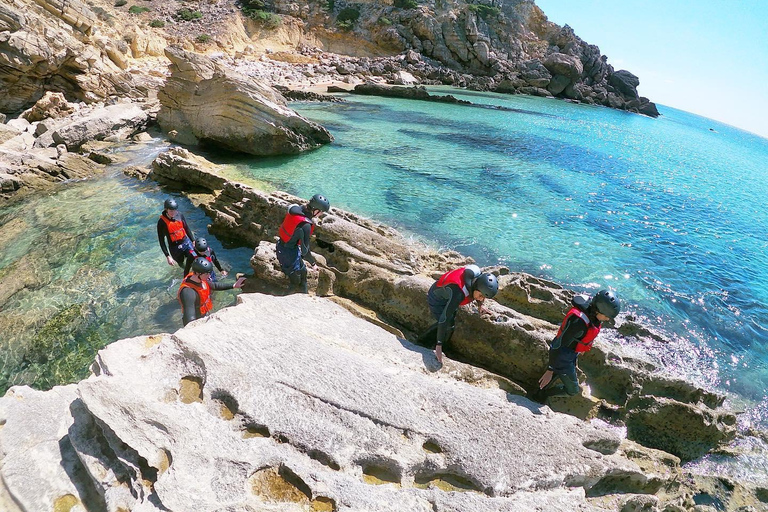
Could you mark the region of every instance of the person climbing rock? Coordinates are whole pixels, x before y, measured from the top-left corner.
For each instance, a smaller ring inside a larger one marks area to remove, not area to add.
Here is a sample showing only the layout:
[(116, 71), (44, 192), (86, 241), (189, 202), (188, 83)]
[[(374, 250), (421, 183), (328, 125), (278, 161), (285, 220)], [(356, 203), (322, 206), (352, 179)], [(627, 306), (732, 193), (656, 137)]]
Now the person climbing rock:
[(550, 345), (548, 367), (538, 382), (538, 389), (532, 394), (531, 398), (543, 404), (549, 397), (566, 395), (571, 396), (579, 394), (581, 390), (577, 375), (577, 361), (579, 355), (590, 350), (603, 322), (613, 319), (619, 314), (621, 308), (618, 296), (612, 290), (601, 290), (592, 297), (577, 295), (573, 301), (573, 306), (567, 313), (554, 339)]
[[(213, 249), (208, 244), (207, 240), (204, 238), (199, 238), (194, 241), (194, 251), (187, 256), (184, 272), (186, 276), (189, 272), (195, 258), (199, 257), (203, 257), (213, 264), (218, 271), (220, 272), (222, 277), (226, 277), (228, 275), (228, 271), (222, 269), (222, 267)], [(216, 272), (212, 270), (210, 277), (210, 282), (217, 282), (217, 277)]]
[(279, 229), (279, 239), (276, 245), (276, 254), (282, 270), (288, 277), (292, 290), (308, 294), (307, 275), (307, 267), (304, 262), (305, 259), (312, 268), (316, 268), (316, 261), (310, 250), (310, 238), (314, 231), (316, 225), (314, 219), (321, 213), (330, 211), (330, 201), (320, 194), (316, 194), (304, 205), (291, 205)]
[(208, 315), (212, 309), (211, 292), (236, 288), (242, 288), (245, 278), (241, 277), (233, 284), (213, 283), (209, 282), (210, 275), (213, 270), (213, 264), (204, 257), (196, 257), (192, 263), (190, 272), (183, 280), (180, 286), (177, 297), (182, 309), (182, 319), (185, 326), (190, 322)]
[(483, 305), (485, 299), (493, 298), (498, 290), (498, 280), (494, 274), (482, 272), (477, 265), (470, 265), (446, 272), (431, 286), (427, 296), (428, 305), (437, 322), (418, 338), (421, 344), (431, 344), (431, 339), (436, 339), (435, 352), (438, 362), (442, 363), (443, 356), (442, 351), (443, 345), (450, 341), (455, 329), (455, 317), (459, 307), (468, 304), (472, 301), (476, 301), (481, 315), (491, 314)]
[[(159, 244), (166, 258), (169, 265), (173, 266), (177, 264), (183, 268), (187, 255), (191, 255), (193, 251), (193, 245), (194, 235), (188, 225), (184, 216), (178, 210), (178, 205), (175, 199), (169, 198), (164, 201), (164, 209), (157, 223), (157, 232)], [(166, 247), (166, 239), (169, 241)]]

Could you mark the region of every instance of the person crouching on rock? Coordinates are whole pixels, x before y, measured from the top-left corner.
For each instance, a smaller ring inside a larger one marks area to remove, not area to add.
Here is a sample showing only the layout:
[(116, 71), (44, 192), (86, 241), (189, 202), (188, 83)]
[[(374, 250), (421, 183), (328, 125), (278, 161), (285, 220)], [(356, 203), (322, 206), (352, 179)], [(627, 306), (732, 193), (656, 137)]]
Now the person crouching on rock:
[(330, 208), (330, 203), (323, 195), (315, 194), (305, 206), (291, 205), (279, 229), (279, 239), (276, 245), (276, 252), (282, 271), (288, 276), (292, 290), (308, 293), (306, 260), (312, 268), (316, 267), (315, 259), (309, 249), (310, 238), (315, 228), (315, 218), (322, 212), (328, 212)]
[(480, 268), (475, 265), (470, 265), (444, 273), (431, 287), (427, 296), (429, 308), (437, 323), (431, 326), (419, 339), (425, 341), (436, 333), (436, 339), (435, 354), (439, 363), (442, 363), (443, 356), (442, 348), (451, 338), (455, 329), (455, 317), (459, 307), (468, 304), (474, 299), (477, 303), (481, 314), (491, 314), (483, 305), (485, 299), (494, 297), (498, 290), (498, 281), (495, 275), (481, 272)]
[(212, 309), (211, 292), (236, 288), (242, 288), (245, 278), (239, 278), (234, 284), (212, 283), (208, 281), (213, 270), (213, 264), (205, 258), (199, 257), (192, 262), (191, 271), (183, 280), (178, 291), (178, 299), (182, 308), (183, 322), (185, 326), (190, 322), (208, 315)]
[(620, 302), (618, 296), (611, 290), (600, 290), (594, 297), (576, 296), (573, 301), (573, 306), (567, 313), (556, 336), (550, 345), (549, 354), (549, 367), (539, 380), (539, 387), (532, 397), (536, 401), (544, 403), (548, 397), (565, 395), (572, 396), (581, 392), (576, 370), (578, 356), (590, 350), (603, 322), (614, 319), (620, 311)]
[[(194, 260), (198, 257), (202, 257), (206, 259), (221, 272), (221, 276), (225, 278), (228, 274), (228, 271), (222, 269), (222, 267), (213, 249), (208, 244), (206, 238), (197, 238), (194, 243), (194, 250), (191, 254), (187, 256), (186, 263), (184, 271), (185, 275), (189, 274), (190, 269)], [(211, 270), (209, 282), (217, 282), (217, 276), (214, 270)]]
[[(164, 201), (164, 209), (157, 223), (157, 233), (160, 246), (167, 259), (168, 264), (172, 266), (176, 264), (183, 268), (187, 255), (191, 255), (193, 251), (193, 246), (192, 242), (194, 235), (190, 229), (183, 215), (178, 210), (178, 203), (173, 199), (169, 198)], [(169, 242), (166, 248), (166, 238)]]

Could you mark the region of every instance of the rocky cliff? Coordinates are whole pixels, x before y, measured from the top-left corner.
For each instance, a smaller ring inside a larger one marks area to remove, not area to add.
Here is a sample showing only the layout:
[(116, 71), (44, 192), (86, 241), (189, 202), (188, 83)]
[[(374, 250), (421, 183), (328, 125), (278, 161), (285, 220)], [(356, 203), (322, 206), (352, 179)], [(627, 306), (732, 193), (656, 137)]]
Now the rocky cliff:
[(677, 459), (621, 439), (615, 429), (578, 420), (499, 389), (496, 376), (453, 362), (437, 373), (430, 363), (432, 353), (365, 321), (326, 299), (303, 296), (276, 297), (244, 293), (236, 307), (225, 309), (174, 333), (121, 340), (100, 351), (92, 367), (93, 376), (77, 384), (42, 392), (23, 387), (12, 388), (0, 401), (0, 507), (7, 512), (87, 511), (363, 511), (572, 511), (645, 510), (685, 511), (693, 508), (692, 489), (683, 481)]

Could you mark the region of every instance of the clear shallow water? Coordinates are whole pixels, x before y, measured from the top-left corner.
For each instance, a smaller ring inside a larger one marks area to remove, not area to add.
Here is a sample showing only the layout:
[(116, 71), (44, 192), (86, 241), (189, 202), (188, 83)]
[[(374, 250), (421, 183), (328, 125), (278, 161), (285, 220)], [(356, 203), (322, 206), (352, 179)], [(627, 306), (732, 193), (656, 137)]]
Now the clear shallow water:
[(768, 387), (768, 258), (767, 254), (768, 212), (764, 206), (768, 183), (768, 140), (692, 114), (661, 106), (662, 117), (654, 119), (604, 108), (531, 97), (468, 92), (439, 88), (444, 92), (498, 109), (347, 95), (345, 104), (292, 104), (304, 115), (327, 126), (337, 140), (328, 147), (297, 157), (249, 161), (240, 170), (304, 198), (321, 191), (337, 206), (379, 219), (427, 239), (436, 245), (456, 249), (486, 265), (500, 263), (580, 289), (593, 290), (607, 286), (616, 289), (642, 322), (665, 333), (672, 343), (637, 346), (673, 373), (730, 393), (732, 405), (748, 410), (741, 418), (742, 425), (768, 426), (766, 391)]
[[(10, 207), (0, 208), (0, 236), (3, 240), (3, 249), (0, 253), (0, 280), (7, 291), (14, 281), (22, 280), (27, 286), (11, 296), (0, 308), (0, 391), (13, 384), (28, 384), (44, 388), (84, 376), (96, 351), (111, 341), (142, 334), (174, 331), (181, 327), (181, 315), (176, 295), (182, 271), (167, 264), (157, 242), (156, 223), (165, 197), (175, 196), (196, 236), (206, 236), (225, 267), (248, 272), (250, 249), (226, 249), (206, 231), (207, 218), (184, 198), (162, 192), (156, 184), (140, 182), (122, 175), (120, 166), (111, 169), (102, 177), (67, 184), (55, 193), (28, 198)], [(136, 165), (150, 162), (163, 147), (152, 143), (137, 151), (130, 163)], [(235, 292), (225, 291), (214, 295), (214, 306), (220, 307), (234, 303)]]

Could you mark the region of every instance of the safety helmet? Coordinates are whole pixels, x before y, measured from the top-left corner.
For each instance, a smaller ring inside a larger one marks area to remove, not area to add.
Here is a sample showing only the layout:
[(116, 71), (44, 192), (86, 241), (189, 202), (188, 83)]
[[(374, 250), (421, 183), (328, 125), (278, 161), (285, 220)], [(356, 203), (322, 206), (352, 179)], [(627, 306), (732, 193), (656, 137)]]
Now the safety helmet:
[(194, 273), (202, 274), (209, 273), (213, 271), (213, 266), (210, 261), (203, 257), (196, 257), (193, 262), (191, 268)]
[(319, 194), (315, 194), (309, 201), (309, 206), (311, 210), (319, 210), (323, 212), (328, 212), (330, 208), (330, 202), (323, 196)]
[(208, 243), (206, 239), (204, 238), (197, 238), (194, 243), (195, 251), (199, 253), (204, 253), (209, 248)]
[(591, 305), (600, 313), (612, 319), (616, 317), (619, 313), (621, 308), (619, 299), (615, 292), (608, 290), (600, 290), (594, 297)]
[(479, 291), (487, 298), (492, 298), (498, 293), (498, 281), (496, 275), (489, 273), (482, 273), (477, 278), (474, 285), (474, 290)]
[(175, 199), (169, 198), (165, 200), (164, 204), (164, 208), (167, 210), (178, 210), (178, 204)]

